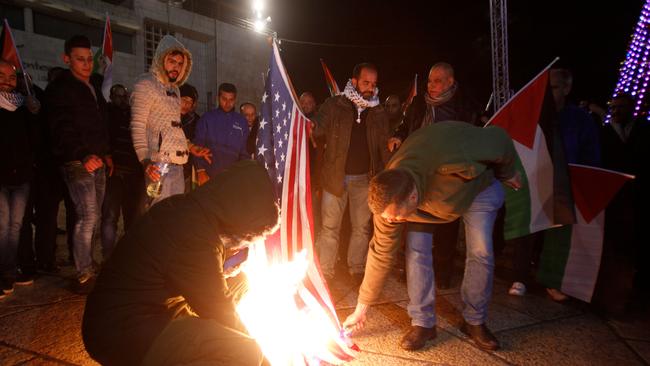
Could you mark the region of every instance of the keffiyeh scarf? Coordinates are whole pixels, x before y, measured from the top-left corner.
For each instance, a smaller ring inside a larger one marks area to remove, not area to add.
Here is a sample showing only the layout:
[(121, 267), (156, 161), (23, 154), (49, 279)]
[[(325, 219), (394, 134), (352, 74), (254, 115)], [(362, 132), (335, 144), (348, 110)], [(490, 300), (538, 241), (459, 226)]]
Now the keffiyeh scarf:
[(427, 126), (433, 123), (435, 118), (435, 113), (434, 108), (443, 104), (449, 101), (455, 94), (459, 85), (455, 81), (451, 87), (443, 92), (438, 96), (434, 98), (430, 97), (428, 93), (424, 93), (424, 98), (427, 105), (426, 113), (422, 122), (422, 127)]
[(12, 92), (8, 92), (0, 91), (0, 108), (5, 109), (12, 112), (22, 106), (24, 102), (24, 97), (19, 93), (14, 91)]
[(357, 109), (357, 117), (356, 122), (359, 123), (361, 122), (360, 115), (366, 108), (370, 108), (379, 105), (378, 90), (379, 89), (375, 88), (372, 98), (369, 100), (365, 99), (360, 95), (352, 84), (350, 78), (346, 85), (343, 93), (345, 96), (347, 98), (354, 103)]

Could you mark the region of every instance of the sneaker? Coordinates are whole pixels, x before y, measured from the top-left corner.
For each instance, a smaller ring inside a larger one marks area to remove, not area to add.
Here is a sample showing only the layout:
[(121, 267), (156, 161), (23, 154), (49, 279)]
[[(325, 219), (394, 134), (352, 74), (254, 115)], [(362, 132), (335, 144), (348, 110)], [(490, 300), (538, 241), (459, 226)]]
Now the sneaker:
[(16, 277), (14, 284), (16, 285), (25, 286), (32, 285), (34, 282), (34, 275), (19, 272)]
[(547, 288), (546, 291), (553, 301), (560, 302), (566, 301), (568, 298), (568, 296), (560, 291), (556, 289), (551, 288)]
[(6, 294), (10, 294), (14, 292), (14, 283), (13, 279), (6, 279), (6, 278), (0, 280), (0, 283), (2, 287), (2, 293), (6, 295)]
[(73, 291), (78, 294), (85, 295), (89, 294), (93, 288), (95, 281), (95, 277), (91, 270), (90, 272), (86, 272), (79, 275), (78, 276), (73, 286)]
[(508, 292), (510, 295), (517, 296), (524, 296), (526, 293), (526, 287), (523, 283), (519, 282), (514, 282)]

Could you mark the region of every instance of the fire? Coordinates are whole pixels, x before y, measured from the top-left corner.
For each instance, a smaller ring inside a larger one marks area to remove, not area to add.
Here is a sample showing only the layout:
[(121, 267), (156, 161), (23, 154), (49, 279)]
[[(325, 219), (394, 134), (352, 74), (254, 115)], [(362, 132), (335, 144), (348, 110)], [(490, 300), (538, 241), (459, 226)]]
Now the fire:
[(334, 343), (343, 341), (337, 326), (327, 315), (326, 311), (316, 303), (311, 304), (304, 302), (304, 288), (302, 284), (310, 265), (306, 251), (300, 252), (293, 261), (284, 263), (269, 263), (262, 242), (250, 246), (248, 259), (243, 268), (249, 280), (249, 289), (237, 306), (239, 316), (253, 338), (257, 341), (266, 357), (272, 365), (317, 365), (323, 361), (333, 364), (342, 363), (331, 352), (328, 347)]

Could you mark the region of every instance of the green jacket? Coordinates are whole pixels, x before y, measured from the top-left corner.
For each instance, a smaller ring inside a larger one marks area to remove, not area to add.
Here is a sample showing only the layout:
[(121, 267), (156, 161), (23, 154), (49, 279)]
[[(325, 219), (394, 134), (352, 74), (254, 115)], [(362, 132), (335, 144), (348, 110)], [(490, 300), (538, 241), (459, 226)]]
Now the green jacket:
[(134, 224), (127, 234), (119, 241), (112, 255), (103, 267), (93, 290), (87, 299), (82, 326), (82, 338), (91, 357), (105, 365), (138, 365), (153, 342), (170, 321), (181, 316), (196, 315), (202, 318), (214, 319), (229, 327), (239, 326), (233, 298), (237, 295), (232, 287), (228, 286), (223, 274), (223, 266), (227, 253), (219, 238), (219, 234), (236, 234), (259, 233), (274, 226), (279, 218), (272, 185), (264, 168), (254, 161), (241, 161), (215, 176), (206, 184), (188, 194), (173, 196), (158, 203)]
[[(469, 208), (476, 196), (490, 185), (496, 179), (503, 181), (510, 179), (515, 175), (516, 152), (512, 141), (505, 131), (499, 127), (479, 128), (463, 122), (448, 121), (438, 123), (418, 130), (409, 136), (387, 165), (387, 169), (406, 169), (415, 179), (419, 200), (417, 212), (408, 218), (408, 222), (435, 223), (451, 222), (460, 217)], [(394, 256), (399, 244), (404, 224), (390, 224), (378, 215), (373, 216), (375, 228), (370, 244), (364, 279), (359, 295), (359, 302), (369, 304), (377, 300), (392, 265)]]
[[(344, 185), (345, 168), (350, 141), (352, 126), (357, 118), (357, 111), (353, 103), (344, 96), (336, 96), (327, 99), (320, 108), (313, 120), (317, 125), (313, 133), (315, 138), (324, 139), (326, 145), (321, 172), (321, 179), (322, 187), (328, 192), (340, 197), (344, 191)], [(389, 153), (387, 149), (387, 143), (389, 135), (389, 117), (382, 105), (369, 109), (366, 121), (368, 145), (370, 149), (370, 176), (373, 176), (382, 170), (389, 157)]]

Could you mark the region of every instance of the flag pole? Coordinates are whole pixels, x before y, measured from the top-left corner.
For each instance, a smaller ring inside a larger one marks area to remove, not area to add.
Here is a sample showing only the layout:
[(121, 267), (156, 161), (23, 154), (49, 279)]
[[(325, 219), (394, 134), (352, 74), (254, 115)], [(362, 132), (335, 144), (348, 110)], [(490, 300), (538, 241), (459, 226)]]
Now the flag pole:
[(484, 126), (485, 128), (491, 123), (495, 116), (496, 116), (504, 109), (523, 91), (530, 85), (540, 76), (545, 72), (549, 70), (549, 69), (561, 58), (557, 57), (552, 61), (541, 71), (525, 85), (502, 106), (492, 116)]
[(4, 18), (4, 26), (7, 30), (8, 33), (11, 38), (14, 47), (15, 47), (17, 56), (23, 76), (27, 91), (28, 95), (29, 96), (33, 95), (32, 94), (30, 83), (26, 75), (26, 71), (19, 53), (18, 48), (12, 33), (10, 27), (6, 18)]

